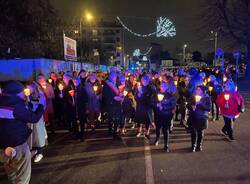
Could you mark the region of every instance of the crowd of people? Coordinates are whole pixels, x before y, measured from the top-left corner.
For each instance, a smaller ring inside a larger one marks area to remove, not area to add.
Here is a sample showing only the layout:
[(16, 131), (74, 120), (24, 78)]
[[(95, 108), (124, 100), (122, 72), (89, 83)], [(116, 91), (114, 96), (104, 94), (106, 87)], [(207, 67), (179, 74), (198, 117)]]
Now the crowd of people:
[(49, 77), (39, 73), (35, 81), (23, 84), (17, 81), (10, 81), (3, 87), (0, 97), (0, 161), (4, 163), (5, 169), (10, 181), (14, 183), (28, 183), (30, 179), (31, 167), (31, 156), (35, 162), (39, 162), (43, 157), (43, 147), (47, 144), (48, 132), (49, 136), (53, 136), (58, 128), (64, 128), (71, 132), (72, 138), (82, 141), (86, 138), (85, 129), (91, 129), (95, 134), (95, 129), (104, 124), (108, 124), (108, 134), (118, 141), (126, 134), (128, 128), (137, 128), (136, 138), (144, 136), (148, 141), (152, 139), (153, 128), (157, 137), (153, 140), (155, 145), (159, 145), (161, 131), (164, 138), (164, 150), (169, 153), (169, 134), (172, 133), (174, 121), (178, 122), (179, 126), (183, 126), (191, 135), (191, 152), (202, 151), (204, 132), (208, 127), (209, 121), (218, 121), (222, 115), (225, 124), (221, 131), (229, 140), (234, 141), (233, 123), (244, 110), (244, 100), (239, 93), (231, 75), (233, 68), (222, 69), (218, 67), (208, 68), (164, 69), (156, 71), (139, 70), (133, 71), (129, 70), (121, 71), (112, 70), (108, 72), (99, 71), (91, 72), (83, 70), (79, 72), (52, 72)]

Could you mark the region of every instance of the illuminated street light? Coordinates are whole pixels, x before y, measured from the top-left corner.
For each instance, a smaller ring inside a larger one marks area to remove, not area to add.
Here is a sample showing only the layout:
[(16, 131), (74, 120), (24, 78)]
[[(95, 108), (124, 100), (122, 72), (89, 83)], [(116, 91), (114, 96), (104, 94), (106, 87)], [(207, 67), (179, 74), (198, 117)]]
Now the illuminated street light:
[(87, 12), (85, 16), (85, 17), (88, 22), (92, 21), (94, 17), (93, 16), (91, 13)]

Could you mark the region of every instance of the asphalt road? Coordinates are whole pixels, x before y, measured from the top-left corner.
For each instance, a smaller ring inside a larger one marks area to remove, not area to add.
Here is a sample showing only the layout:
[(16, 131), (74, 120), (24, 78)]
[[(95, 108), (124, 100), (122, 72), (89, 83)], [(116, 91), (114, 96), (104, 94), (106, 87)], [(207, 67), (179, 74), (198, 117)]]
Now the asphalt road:
[[(162, 149), (163, 144), (157, 147), (153, 145), (154, 135), (152, 135), (152, 141), (148, 141), (144, 138), (135, 138), (135, 130), (130, 129), (122, 141), (115, 141), (108, 137), (105, 126), (95, 132), (88, 132), (86, 141), (82, 143), (77, 141), (73, 141), (68, 133), (59, 133), (53, 138), (51, 138), (50, 145), (45, 149), (44, 158), (40, 163), (32, 165), (32, 175), (31, 184), (38, 184), (100, 184), (106, 183), (123, 184), (136, 183), (140, 184), (145, 183), (155, 184), (166, 183), (230, 183), (250, 183), (250, 122), (249, 124), (250, 111), (246, 111), (238, 120), (235, 126), (235, 135), (236, 141), (230, 142), (223, 136), (219, 133), (224, 122), (211, 122), (205, 136), (204, 152), (190, 153), (190, 135), (186, 133), (185, 129), (175, 124), (174, 131), (170, 138), (170, 153), (165, 153)], [(0, 172), (0, 183), (7, 183), (1, 167)]]

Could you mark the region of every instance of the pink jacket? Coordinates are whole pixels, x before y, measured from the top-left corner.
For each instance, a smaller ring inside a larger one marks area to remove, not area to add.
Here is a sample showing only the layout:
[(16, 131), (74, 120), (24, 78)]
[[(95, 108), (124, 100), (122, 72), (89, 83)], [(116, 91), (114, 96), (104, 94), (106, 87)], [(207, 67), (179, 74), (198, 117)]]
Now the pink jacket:
[[(242, 96), (237, 92), (225, 92), (227, 91), (223, 92), (217, 97), (216, 103), (219, 107), (222, 115), (231, 118), (237, 118), (240, 114), (240, 113), (238, 109), (239, 104), (243, 109), (244, 107), (244, 100)], [(228, 94), (230, 99), (226, 100), (224, 94)]]

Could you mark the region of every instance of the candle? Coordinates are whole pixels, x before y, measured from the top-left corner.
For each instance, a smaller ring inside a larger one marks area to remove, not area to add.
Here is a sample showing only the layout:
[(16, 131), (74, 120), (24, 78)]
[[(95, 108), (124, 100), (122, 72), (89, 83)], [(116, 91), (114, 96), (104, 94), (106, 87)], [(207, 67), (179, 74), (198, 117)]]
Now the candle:
[(160, 102), (164, 99), (164, 95), (162, 94), (158, 94), (157, 97)]
[(200, 95), (196, 95), (195, 97), (195, 101), (197, 102), (201, 102), (200, 101), (202, 97)]
[(178, 82), (179, 81), (174, 81), (174, 85), (177, 86)]
[(93, 90), (96, 92), (98, 90), (98, 86), (93, 86)]
[(74, 90), (70, 90), (69, 93), (72, 98), (74, 95)]
[(64, 88), (65, 87), (61, 84), (60, 85), (59, 83), (58, 88), (61, 92)]
[(227, 81), (227, 77), (223, 77), (223, 82), (226, 82)]
[(214, 89), (213, 88), (212, 86), (209, 86), (209, 90), (210, 92)]
[(128, 92), (129, 91), (124, 90), (126, 91), (123, 91), (123, 96), (127, 96)]
[(206, 80), (209, 82), (211, 81), (210, 77)]
[(226, 101), (228, 101), (230, 97), (230, 95), (229, 94), (225, 94), (224, 97)]
[(48, 81), (51, 85), (52, 82), (52, 79), (50, 78), (49, 77)]
[(206, 86), (207, 82), (205, 81), (204, 80), (203, 85)]
[(29, 88), (25, 88), (24, 91), (24, 95), (28, 97), (28, 95), (29, 97), (31, 93)]
[(160, 75), (159, 79), (160, 83), (162, 81), (162, 77)]

